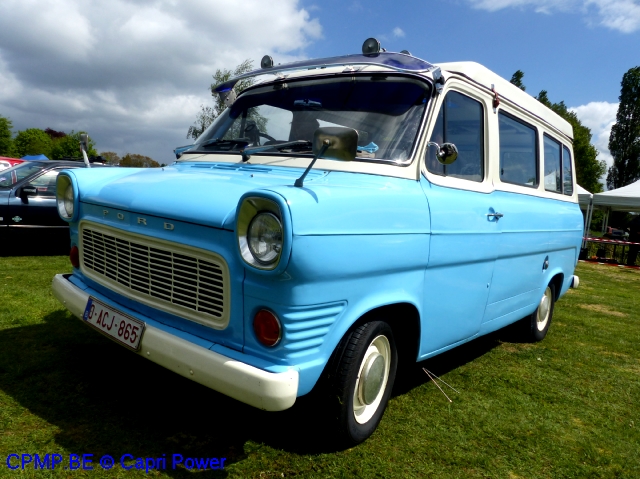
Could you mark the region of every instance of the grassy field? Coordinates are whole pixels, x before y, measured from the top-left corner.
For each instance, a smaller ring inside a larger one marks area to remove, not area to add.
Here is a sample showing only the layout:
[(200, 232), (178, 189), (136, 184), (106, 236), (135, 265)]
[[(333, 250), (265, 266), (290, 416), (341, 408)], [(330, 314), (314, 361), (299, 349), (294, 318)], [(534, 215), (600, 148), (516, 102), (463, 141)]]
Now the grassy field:
[[(195, 477), (266, 478), (301, 477), (558, 478), (640, 478), (640, 271), (580, 263), (581, 288), (569, 292), (556, 306), (553, 325), (547, 338), (539, 344), (512, 343), (509, 331), (482, 338), (421, 364), (458, 389), (450, 403), (418, 367), (409, 372), (405, 383), (396, 390), (379, 428), (367, 442), (350, 450), (335, 450), (330, 437), (319, 437), (312, 406), (307, 401), (283, 413), (264, 413), (229, 399), (167, 371), (121, 348), (71, 317), (52, 296), (49, 284), (54, 273), (70, 270), (67, 257), (0, 257), (0, 477)], [(118, 460), (123, 454), (146, 458), (180, 454), (185, 457), (226, 457), (224, 471), (189, 472), (182, 467), (160, 471), (123, 470), (119, 465), (104, 472), (96, 461), (107, 453)], [(6, 456), (13, 454), (93, 454), (94, 471), (43, 470), (8, 470)]]

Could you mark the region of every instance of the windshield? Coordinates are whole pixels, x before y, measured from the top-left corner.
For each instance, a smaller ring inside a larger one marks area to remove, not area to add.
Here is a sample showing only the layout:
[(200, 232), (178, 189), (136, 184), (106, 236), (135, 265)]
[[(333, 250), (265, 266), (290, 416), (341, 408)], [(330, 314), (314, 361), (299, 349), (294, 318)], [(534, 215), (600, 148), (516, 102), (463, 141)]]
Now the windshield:
[(430, 86), (426, 83), (405, 77), (386, 75), (369, 75), (307, 80), (269, 85), (251, 90), (240, 96), (198, 139), (194, 147), (189, 153), (237, 152), (246, 146), (271, 145), (275, 148), (256, 154), (311, 154), (311, 145), (299, 145), (278, 149), (277, 144), (298, 140), (312, 141), (315, 130), (320, 127), (337, 126), (353, 128), (359, 133), (357, 158), (402, 162), (410, 157), (430, 93)]
[(38, 163), (32, 163), (26, 162), (0, 171), (0, 187), (4, 188), (11, 187), (21, 180), (30, 176), (43, 169), (45, 167)]

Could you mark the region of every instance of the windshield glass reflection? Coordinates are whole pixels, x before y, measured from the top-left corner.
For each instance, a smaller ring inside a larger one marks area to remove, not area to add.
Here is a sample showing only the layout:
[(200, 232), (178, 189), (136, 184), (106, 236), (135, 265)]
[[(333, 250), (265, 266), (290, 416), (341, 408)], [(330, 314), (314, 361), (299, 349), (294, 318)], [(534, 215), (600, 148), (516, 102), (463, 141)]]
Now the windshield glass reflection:
[(359, 137), (357, 158), (373, 160), (387, 160), (402, 162), (410, 158), (430, 93), (430, 85), (407, 77), (385, 75), (373, 76), (361, 76), (308, 80), (258, 87), (243, 94), (200, 136), (190, 153), (238, 152), (246, 146), (272, 145), (273, 149), (258, 154), (283, 154), (310, 155), (310, 145), (298, 145), (294, 147), (278, 148), (278, 144), (298, 140), (312, 141), (316, 128), (330, 126), (348, 127), (357, 130)]

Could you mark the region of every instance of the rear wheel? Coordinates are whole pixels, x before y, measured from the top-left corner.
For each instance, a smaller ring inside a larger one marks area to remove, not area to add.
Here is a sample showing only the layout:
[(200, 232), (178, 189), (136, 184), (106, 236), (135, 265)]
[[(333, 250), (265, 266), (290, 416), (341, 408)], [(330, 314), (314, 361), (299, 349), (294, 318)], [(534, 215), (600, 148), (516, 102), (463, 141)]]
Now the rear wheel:
[(360, 326), (349, 334), (338, 351), (337, 364), (333, 373), (332, 396), (336, 402), (337, 414), (337, 426), (340, 437), (346, 445), (355, 445), (364, 441), (374, 432), (384, 412), (392, 389), (397, 367), (397, 352), (391, 328), (387, 323), (380, 321), (373, 321)]
[(538, 306), (536, 310), (529, 318), (525, 326), (528, 338), (529, 341), (534, 342), (540, 341), (545, 338), (551, 324), (555, 301), (555, 286), (551, 282), (546, 288)]

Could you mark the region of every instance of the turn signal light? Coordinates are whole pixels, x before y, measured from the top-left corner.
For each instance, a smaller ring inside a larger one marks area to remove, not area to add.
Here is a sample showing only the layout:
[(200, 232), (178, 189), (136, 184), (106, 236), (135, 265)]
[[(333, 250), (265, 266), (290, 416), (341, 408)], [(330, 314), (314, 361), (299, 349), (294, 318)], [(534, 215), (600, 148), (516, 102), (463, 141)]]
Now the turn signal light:
[(282, 332), (280, 322), (274, 313), (264, 309), (259, 311), (258, 311), (254, 318), (253, 325), (256, 336), (260, 343), (266, 346), (271, 347), (276, 345), (280, 341)]
[(70, 260), (71, 263), (74, 268), (79, 268), (80, 266), (79, 255), (79, 251), (78, 247), (75, 245), (71, 248), (69, 256)]

